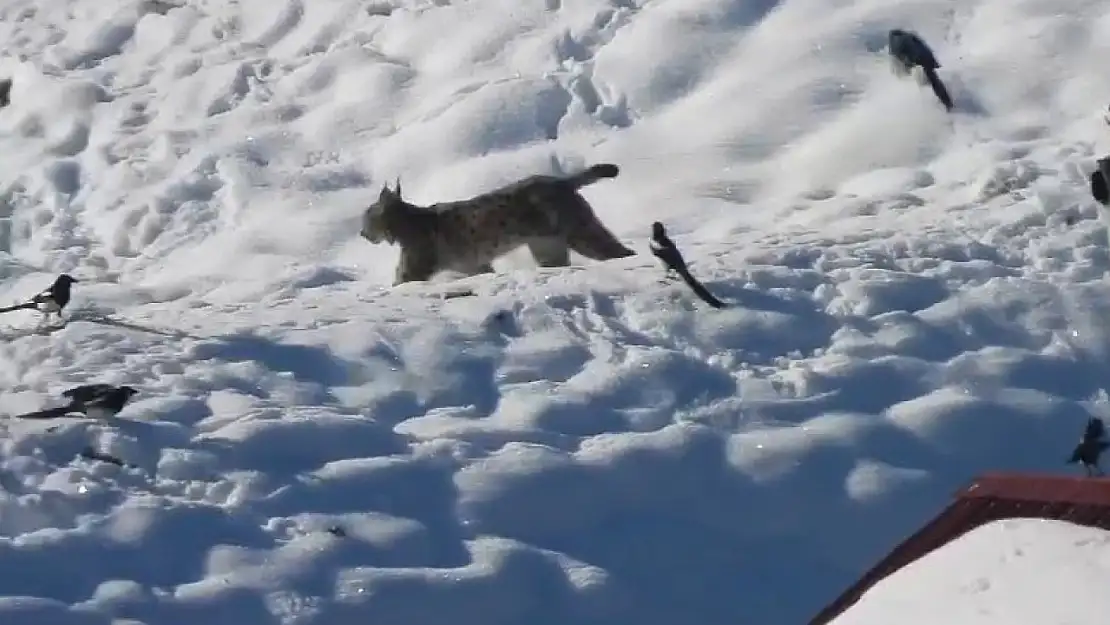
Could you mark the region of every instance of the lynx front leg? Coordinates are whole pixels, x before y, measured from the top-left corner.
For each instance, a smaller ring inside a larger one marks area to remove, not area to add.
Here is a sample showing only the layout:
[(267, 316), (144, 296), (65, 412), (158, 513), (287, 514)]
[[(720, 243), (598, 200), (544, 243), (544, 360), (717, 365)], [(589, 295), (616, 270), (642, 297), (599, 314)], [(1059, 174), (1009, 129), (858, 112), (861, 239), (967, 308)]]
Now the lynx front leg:
[(492, 274), (494, 271), (491, 263), (479, 263), (477, 264), (463, 264), (457, 265), (454, 269), (467, 277), (485, 274)]
[(428, 281), (435, 273), (437, 268), (435, 255), (425, 250), (413, 250), (409, 248), (403, 248), (396, 270), (393, 286), (397, 286), (406, 282), (417, 281)]

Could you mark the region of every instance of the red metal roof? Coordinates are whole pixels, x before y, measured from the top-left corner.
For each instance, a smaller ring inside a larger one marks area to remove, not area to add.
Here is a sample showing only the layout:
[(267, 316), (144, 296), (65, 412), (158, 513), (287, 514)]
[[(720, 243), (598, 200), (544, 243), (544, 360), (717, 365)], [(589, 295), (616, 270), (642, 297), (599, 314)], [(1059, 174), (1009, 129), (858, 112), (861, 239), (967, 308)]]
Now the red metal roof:
[(1085, 478), (1031, 474), (991, 473), (979, 477), (955, 495), (955, 501), (930, 522), (899, 545), (840, 596), (810, 621), (808, 625), (825, 625), (856, 603), (865, 592), (884, 578), (972, 529), (996, 520), (1015, 518), (1040, 518), (1066, 521), (1081, 525), (1110, 529), (1110, 478)]

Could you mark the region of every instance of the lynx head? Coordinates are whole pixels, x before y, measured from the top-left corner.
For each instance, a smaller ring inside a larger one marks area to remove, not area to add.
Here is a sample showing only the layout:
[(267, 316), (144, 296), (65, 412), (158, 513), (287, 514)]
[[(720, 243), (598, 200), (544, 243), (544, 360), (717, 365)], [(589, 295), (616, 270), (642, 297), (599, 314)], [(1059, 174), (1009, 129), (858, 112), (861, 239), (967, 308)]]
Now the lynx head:
[(382, 187), (377, 201), (370, 205), (364, 213), (360, 235), (372, 243), (380, 243), (384, 241), (391, 243), (396, 243), (400, 237), (399, 232), (404, 230), (410, 208), (402, 199), (399, 179), (392, 190), (387, 184)]

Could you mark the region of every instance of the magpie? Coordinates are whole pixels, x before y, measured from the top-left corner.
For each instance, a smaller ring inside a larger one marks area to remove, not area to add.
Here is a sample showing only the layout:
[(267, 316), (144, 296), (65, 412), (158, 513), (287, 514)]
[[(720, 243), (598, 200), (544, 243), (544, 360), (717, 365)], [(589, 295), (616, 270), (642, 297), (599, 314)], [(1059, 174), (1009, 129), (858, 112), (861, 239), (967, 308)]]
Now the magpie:
[(1110, 447), (1110, 442), (1105, 441), (1105, 426), (1102, 420), (1092, 417), (1088, 420), (1083, 436), (1074, 449), (1071, 456), (1066, 464), (1082, 464), (1088, 476), (1097, 475), (1104, 475), (1099, 465), (1099, 458), (1104, 450)]
[(1097, 160), (1097, 167), (1090, 177), (1090, 190), (1092, 195), (1096, 201), (1104, 206), (1110, 206), (1110, 191), (1107, 184), (1110, 179), (1110, 156)]
[(138, 466), (124, 461), (113, 455), (98, 451), (91, 446), (86, 446), (79, 452), (79, 456), (86, 459), (113, 464), (120, 467), (129, 468), (138, 468)]
[(661, 261), (668, 271), (677, 273), (700, 298), (714, 308), (724, 308), (725, 304), (714, 296), (697, 280), (690, 274), (685, 261), (674, 242), (667, 236), (664, 225), (660, 222), (652, 222), (652, 236), (649, 245), (652, 254)]
[(67, 405), (19, 415), (16, 418), (29, 419), (47, 419), (63, 417), (71, 413), (82, 413), (91, 418), (98, 419), (103, 419), (114, 416), (121, 411), (130, 398), (138, 392), (135, 388), (128, 386), (117, 386), (100, 383), (72, 387), (61, 394), (70, 401)]
[(71, 286), (79, 281), (68, 274), (62, 274), (57, 277), (52, 285), (33, 297), (29, 301), (16, 305), (0, 308), (1, 313), (24, 309), (34, 309), (43, 314), (43, 322), (53, 314), (62, 319), (61, 312), (71, 300)]
[(908, 73), (916, 66), (922, 68), (925, 77), (936, 96), (949, 112), (955, 106), (946, 87), (935, 71), (941, 66), (932, 51), (920, 36), (915, 33), (900, 29), (891, 29), (888, 35), (888, 52), (899, 65), (902, 73)]

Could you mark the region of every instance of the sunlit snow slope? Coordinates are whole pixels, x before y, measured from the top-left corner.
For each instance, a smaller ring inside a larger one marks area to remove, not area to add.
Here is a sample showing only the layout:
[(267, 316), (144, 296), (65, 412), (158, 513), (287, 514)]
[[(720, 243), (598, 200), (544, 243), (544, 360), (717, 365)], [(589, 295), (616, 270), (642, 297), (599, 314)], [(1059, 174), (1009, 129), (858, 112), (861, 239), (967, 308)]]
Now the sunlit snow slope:
[[(0, 305), (23, 300), (66, 270), (79, 278), (70, 324), (55, 333), (35, 333), (33, 311), (0, 316), (0, 413), (12, 415), (58, 403), (59, 391), (83, 382), (129, 383), (142, 391), (115, 422), (6, 420), (0, 455), (0, 623), (154, 625), (792, 625), (803, 621), (981, 469), (1060, 469), (1089, 411), (1102, 414), (1110, 356), (1107, 229), (1084, 186), (1094, 158), (1108, 149), (1110, 4), (1093, 0), (546, 0), (189, 0), (186, 7), (155, 0), (0, 1), (0, 74), (14, 78), (11, 105), (0, 111)], [(465, 197), (534, 173), (568, 172), (603, 161), (621, 165), (621, 176), (583, 190), (602, 220), (641, 255), (619, 261), (537, 271), (525, 254), (498, 261), (499, 275), (465, 279), (475, 297), (444, 300), (444, 284), (390, 286), (398, 249), (358, 238), (361, 213), (385, 182), (400, 178), (407, 198), (422, 203)], [(915, 80), (893, 76), (883, 48), (890, 27), (916, 29), (935, 49), (958, 106), (950, 115)], [(733, 307), (714, 312), (662, 277), (645, 251), (649, 223), (665, 221), (696, 273)], [(134, 467), (75, 457), (88, 444)]]
[(888, 625), (893, 622), (909, 625), (930, 625), (941, 622), (969, 625), (1058, 625), (1088, 622), (1110, 612), (1110, 599), (1105, 594), (1106, 581), (1110, 576), (1110, 533), (1104, 530), (1050, 520), (1014, 519), (994, 522), (974, 530), (889, 577), (864, 594), (858, 603), (834, 621), (832, 625)]

